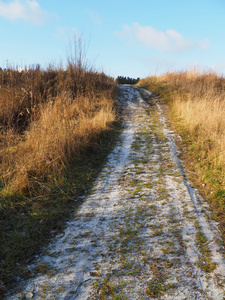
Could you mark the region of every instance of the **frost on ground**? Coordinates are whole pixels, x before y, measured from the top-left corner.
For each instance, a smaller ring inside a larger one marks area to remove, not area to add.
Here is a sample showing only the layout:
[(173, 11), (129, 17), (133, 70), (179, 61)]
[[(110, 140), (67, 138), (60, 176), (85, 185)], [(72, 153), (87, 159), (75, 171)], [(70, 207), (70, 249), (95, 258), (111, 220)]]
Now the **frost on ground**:
[(211, 221), (208, 206), (195, 189), (191, 185), (178, 158), (175, 144), (176, 136), (167, 128), (159, 100), (144, 90), (129, 86), (122, 86), (119, 101), (123, 108), (124, 126), (119, 140), (113, 152), (109, 155), (107, 163), (96, 182), (95, 186), (86, 198), (79, 211), (68, 224), (65, 232), (49, 245), (42, 255), (30, 268), (35, 275), (25, 283), (21, 289), (6, 299), (154, 299), (225, 299), (225, 268), (223, 254), (220, 245), (220, 236), (215, 222)]

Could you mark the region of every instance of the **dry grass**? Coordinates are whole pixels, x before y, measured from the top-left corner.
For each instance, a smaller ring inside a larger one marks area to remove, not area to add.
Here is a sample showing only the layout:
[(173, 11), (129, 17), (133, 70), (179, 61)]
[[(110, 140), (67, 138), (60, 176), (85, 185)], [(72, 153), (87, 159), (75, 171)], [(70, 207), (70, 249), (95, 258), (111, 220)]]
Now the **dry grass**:
[(187, 100), (185, 101), (176, 96), (174, 102), (173, 107), (176, 112), (182, 119), (184, 123), (190, 131), (191, 135), (196, 136), (199, 144), (203, 147), (206, 152), (202, 157), (207, 156), (215, 165), (219, 165), (225, 161), (225, 120), (224, 116), (225, 110), (225, 105), (224, 98), (220, 97), (210, 97), (210, 95), (206, 95), (200, 98), (201, 99), (194, 98), (189, 95)]
[(67, 69), (50, 67), (46, 70), (41, 70), (40, 66), (25, 70), (21, 72), (11, 69), (0, 70), (0, 215), (0, 298), (3, 297), (8, 288), (13, 286), (15, 278), (19, 275), (23, 277), (31, 276), (26, 266), (27, 261), (35, 255), (46, 242), (52, 233), (62, 229), (65, 221), (81, 202), (78, 197), (89, 189), (93, 180), (97, 175), (109, 151), (116, 134), (119, 123), (117, 117), (118, 113), (114, 101), (118, 92), (114, 79), (87, 67), (81, 54), (69, 57)]
[(5, 187), (2, 191), (3, 194), (15, 193), (22, 193), (28, 190), (32, 191), (37, 180), (61, 173), (73, 158), (79, 159), (80, 153), (88, 147), (93, 146), (94, 141), (96, 141), (102, 131), (108, 129), (110, 124), (115, 120), (115, 113), (113, 109), (113, 101), (108, 100), (105, 96), (99, 97), (93, 96), (91, 99), (86, 96), (81, 96), (74, 101), (70, 94), (65, 92), (40, 107), (38, 120), (31, 123), (29, 129), (19, 141), (16, 145), (9, 145), (9, 147), (3, 150), (4, 152), (3, 158)]
[(0, 92), (0, 107), (3, 107), (0, 114), (0, 118), (2, 126), (1, 133), (1, 168), (3, 189), (1, 194), (22, 193), (31, 191), (38, 179), (42, 179), (61, 172), (74, 156), (79, 159), (79, 153), (88, 147), (97, 139), (102, 131), (108, 129), (110, 124), (116, 119), (111, 98), (114, 87), (113, 80), (104, 75), (81, 69), (77, 70), (70, 65), (67, 71), (59, 70), (42, 71), (38, 68), (25, 71), (21, 74), (17, 71), (9, 70), (2, 71), (2, 82), (4, 86)]
[[(212, 72), (206, 73), (202, 73), (192, 70), (193, 71), (168, 73), (158, 77), (154, 76), (141, 80), (138, 85), (147, 87), (155, 93), (161, 95), (168, 104), (171, 110), (173, 118), (173, 123), (176, 124), (178, 130), (181, 135), (190, 155), (189, 166), (194, 166), (194, 173), (196, 170), (195, 180), (201, 182), (204, 187), (202, 191), (208, 198), (214, 213), (215, 218), (220, 221), (222, 230), (225, 238), (225, 221), (224, 217), (225, 209), (225, 116), (225, 79)], [(200, 178), (196, 175), (200, 172)]]
[[(210, 162), (216, 166), (220, 166), (225, 163), (225, 120), (224, 116), (225, 110), (225, 80), (213, 73), (203, 74), (193, 71), (178, 73), (170, 73), (157, 77), (148, 78), (143, 80), (140, 85), (153, 85), (155, 88), (155, 92), (159, 92), (163, 95), (170, 105), (173, 111), (179, 119), (180, 123), (195, 140), (198, 147), (202, 149), (202, 159), (207, 158)], [(222, 182), (225, 186), (225, 181)]]

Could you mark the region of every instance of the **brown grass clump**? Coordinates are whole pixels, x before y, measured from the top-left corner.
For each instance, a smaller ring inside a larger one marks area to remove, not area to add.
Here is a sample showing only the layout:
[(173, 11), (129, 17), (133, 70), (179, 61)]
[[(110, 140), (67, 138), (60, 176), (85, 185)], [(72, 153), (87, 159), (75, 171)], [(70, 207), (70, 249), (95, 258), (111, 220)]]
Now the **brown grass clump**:
[(22, 140), (10, 150), (4, 153), (3, 160), (7, 170), (4, 174), (4, 179), (6, 183), (5, 187), (2, 191), (3, 194), (15, 192), (22, 193), (27, 190), (32, 190), (39, 179), (44, 180), (44, 178), (61, 173), (73, 158), (79, 159), (80, 153), (88, 147), (91, 147), (93, 143), (99, 136), (102, 131), (108, 129), (108, 127), (115, 119), (115, 113), (113, 109), (113, 102), (104, 97), (92, 97), (91, 99), (87, 96), (80, 96), (75, 100), (66, 91), (52, 101), (48, 101), (39, 108), (39, 118), (31, 123), (28, 131), (25, 132)]
[(33, 188), (37, 181), (61, 172), (73, 157), (79, 158), (80, 152), (89, 147), (102, 131), (107, 129), (110, 124), (116, 119), (111, 98), (115, 86), (113, 80), (102, 74), (90, 71), (86, 71), (81, 68), (77, 70), (76, 66), (70, 65), (67, 70), (53, 70), (41, 71), (39, 67), (33, 70), (25, 70), (20, 73), (14, 70), (2, 70), (2, 82), (3, 86), (0, 92), (0, 120), (2, 125), (1, 130), (1, 167), (3, 189), (1, 194), (15, 193), (22, 193)]
[(200, 172), (201, 178), (198, 177), (198, 181), (201, 181), (204, 188), (202, 192), (207, 195), (216, 218), (221, 221), (221, 228), (225, 237), (225, 222), (224, 218), (225, 208), (225, 116), (225, 79), (212, 72), (202, 73), (193, 70), (191, 71), (167, 73), (161, 76), (152, 76), (141, 81), (138, 85), (147, 87), (155, 93), (161, 95), (168, 104), (172, 112), (173, 118), (173, 122), (176, 124), (191, 157), (192, 163), (195, 167), (195, 171)]

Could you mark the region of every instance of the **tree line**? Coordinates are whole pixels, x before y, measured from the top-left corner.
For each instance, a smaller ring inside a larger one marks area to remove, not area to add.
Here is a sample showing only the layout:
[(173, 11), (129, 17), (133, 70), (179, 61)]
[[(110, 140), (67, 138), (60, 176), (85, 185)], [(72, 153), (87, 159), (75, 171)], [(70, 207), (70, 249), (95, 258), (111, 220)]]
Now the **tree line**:
[(135, 78), (137, 79), (123, 76), (118, 76), (116, 80), (117, 84), (137, 84), (139, 82), (140, 78)]

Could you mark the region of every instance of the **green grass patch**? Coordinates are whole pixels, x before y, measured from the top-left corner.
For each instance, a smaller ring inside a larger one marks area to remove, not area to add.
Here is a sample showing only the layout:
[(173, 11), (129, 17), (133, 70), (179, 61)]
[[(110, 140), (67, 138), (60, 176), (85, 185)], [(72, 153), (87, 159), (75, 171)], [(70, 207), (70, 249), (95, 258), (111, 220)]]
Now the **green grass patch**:
[(146, 294), (147, 295), (153, 298), (158, 298), (164, 295), (170, 291), (171, 289), (175, 289), (176, 285), (174, 283), (170, 283), (166, 284), (160, 279), (162, 278), (155, 278), (148, 283), (148, 288), (145, 290)]
[(208, 273), (209, 273), (215, 270), (216, 266), (216, 263), (211, 260), (211, 253), (209, 249), (206, 236), (205, 236), (200, 227), (197, 221), (196, 222), (196, 228), (198, 229), (196, 233), (196, 239), (200, 253), (200, 256), (198, 262), (198, 266), (204, 271)]
[(166, 294), (171, 292), (171, 290), (175, 289), (176, 285), (175, 283), (168, 283), (166, 282), (169, 276), (168, 275), (168, 269), (172, 267), (174, 262), (170, 261), (164, 259), (156, 258), (152, 259), (152, 263), (150, 263), (149, 267), (153, 274), (153, 278), (148, 282), (148, 286), (145, 290), (146, 295), (151, 297), (154, 298), (158, 298)]

